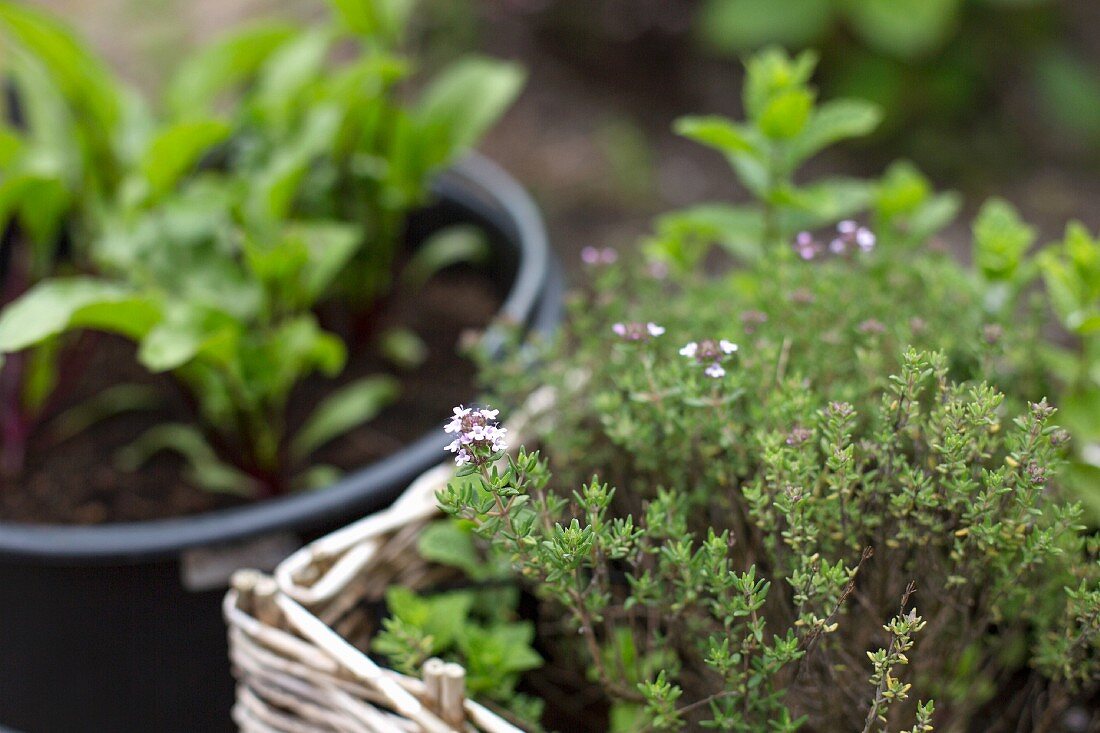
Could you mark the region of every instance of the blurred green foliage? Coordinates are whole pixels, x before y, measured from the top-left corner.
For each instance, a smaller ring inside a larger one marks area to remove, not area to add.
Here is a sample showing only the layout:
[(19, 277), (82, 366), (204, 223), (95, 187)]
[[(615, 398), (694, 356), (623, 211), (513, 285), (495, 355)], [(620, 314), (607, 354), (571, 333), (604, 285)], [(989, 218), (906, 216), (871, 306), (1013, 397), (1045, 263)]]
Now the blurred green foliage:
[[(892, 136), (892, 142), (936, 168), (958, 170), (972, 160), (974, 137), (1002, 138), (986, 152), (989, 159), (1003, 160), (991, 150), (1004, 148), (1019, 133), (1014, 119), (1023, 111), (1039, 129), (1065, 131), (1079, 139), (1081, 148), (1096, 150), (1100, 145), (1100, 74), (1067, 41), (1068, 12), (1061, 4), (1042, 0), (705, 0), (696, 19), (697, 34), (704, 47), (721, 55), (735, 56), (776, 43), (795, 49), (814, 47), (822, 54), (822, 83), (831, 93), (856, 95), (879, 103), (887, 114), (880, 135)], [(1018, 109), (1010, 99), (1018, 88), (1040, 101), (1040, 109)], [(972, 131), (960, 130), (960, 122), (967, 122)]]

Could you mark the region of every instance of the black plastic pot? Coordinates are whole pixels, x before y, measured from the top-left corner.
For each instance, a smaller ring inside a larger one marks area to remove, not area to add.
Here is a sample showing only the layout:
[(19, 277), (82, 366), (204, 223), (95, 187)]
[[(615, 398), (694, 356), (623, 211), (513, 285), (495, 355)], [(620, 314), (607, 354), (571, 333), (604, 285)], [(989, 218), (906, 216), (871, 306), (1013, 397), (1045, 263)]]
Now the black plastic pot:
[[(395, 455), (353, 473), (327, 489), (191, 517), (148, 522), (83, 527), (0, 523), (0, 726), (32, 733), (62, 731), (129, 733), (230, 731), (229, 711), (233, 697), (220, 604), (229, 568), (273, 561), (290, 548), (289, 542), (312, 538), (389, 504), (410, 480), (444, 458), (442, 429), (425, 435)], [(559, 321), (563, 281), (536, 208), (521, 187), (497, 167), (482, 158), (471, 158), (440, 177), (435, 185), (436, 203), (412, 215), (407, 231), (411, 245), (445, 225), (465, 221), (488, 231), (495, 255), (491, 269), (505, 296), (501, 316), (532, 329), (549, 330)]]

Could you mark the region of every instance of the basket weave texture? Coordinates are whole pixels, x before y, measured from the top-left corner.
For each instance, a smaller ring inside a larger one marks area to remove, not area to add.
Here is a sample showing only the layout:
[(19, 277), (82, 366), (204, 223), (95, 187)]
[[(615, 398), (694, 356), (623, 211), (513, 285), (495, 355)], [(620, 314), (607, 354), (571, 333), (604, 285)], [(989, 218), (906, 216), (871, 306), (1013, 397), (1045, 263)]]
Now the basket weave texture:
[(421, 590), (454, 578), (455, 570), (423, 560), (416, 550), (417, 537), (426, 524), (439, 516), (435, 496), (453, 475), (452, 467), (443, 465), (424, 473), (388, 508), (313, 542), (286, 559), (271, 576), (250, 569), (237, 572), (224, 602), (232, 664), (238, 684), (233, 719), (243, 733), (442, 733), (452, 731), (483, 731), (487, 733), (522, 733), (519, 729), (465, 695), (465, 669), (434, 659), (425, 663), (421, 680), (382, 667), (363, 652), (379, 625), (380, 601), (390, 584)]

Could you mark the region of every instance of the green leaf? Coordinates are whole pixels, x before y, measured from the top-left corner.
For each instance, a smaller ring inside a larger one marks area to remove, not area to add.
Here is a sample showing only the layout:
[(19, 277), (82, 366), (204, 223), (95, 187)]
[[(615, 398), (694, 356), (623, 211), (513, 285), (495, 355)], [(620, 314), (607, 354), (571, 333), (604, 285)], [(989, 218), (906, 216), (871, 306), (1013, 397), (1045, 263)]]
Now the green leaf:
[(956, 30), (961, 0), (845, 0), (841, 5), (854, 29), (868, 45), (877, 50), (900, 58), (909, 59), (931, 52), (943, 44)]
[(43, 174), (44, 168), (58, 175), (65, 172), (65, 180), (72, 186), (77, 185), (87, 166), (85, 152), (80, 145), (74, 111), (64, 96), (58, 84), (38, 58), (24, 54), (14, 53), (4, 60), (3, 68), (10, 76), (18, 96), (25, 126), (24, 157), (16, 166)]
[(60, 442), (70, 439), (101, 422), (123, 413), (156, 409), (164, 402), (156, 389), (148, 385), (128, 384), (118, 384), (103, 390), (86, 400), (64, 411), (52, 419), (49, 424), (49, 431), (55, 441)]
[(295, 460), (302, 460), (319, 447), (342, 435), (356, 427), (373, 419), (387, 406), (393, 403), (400, 394), (400, 383), (392, 377), (379, 375), (362, 378), (343, 387), (330, 395), (318, 405), (294, 438), (291, 444), (291, 454)]
[(805, 47), (822, 37), (828, 29), (832, 19), (832, 0), (707, 0), (696, 17), (696, 30), (708, 48), (731, 56), (769, 44), (778, 44), (788, 47)]
[(792, 58), (782, 48), (772, 46), (762, 50), (749, 58), (746, 62), (746, 75), (743, 90), (743, 98), (745, 109), (750, 119), (758, 120), (771, 100), (779, 94), (792, 90), (806, 90), (806, 86), (816, 66), (817, 57), (814, 52), (807, 50)]
[(114, 129), (120, 114), (121, 89), (103, 61), (82, 45), (71, 31), (49, 15), (19, 2), (0, 2), (0, 34), (7, 35), (28, 51), (47, 68), (51, 77), (93, 134), (108, 136)]
[(56, 175), (46, 172), (39, 174), (26, 170), (14, 170), (11, 175), (0, 182), (0, 221), (6, 218), (5, 211), (13, 211), (36, 249), (36, 262), (45, 264), (52, 258), (54, 244), (62, 225), (63, 216), (69, 209), (72, 199), (64, 181)]
[(0, 312), (0, 353), (17, 351), (74, 328), (87, 327), (116, 332), (136, 338), (148, 331), (160, 316), (159, 308), (145, 299), (137, 296), (126, 287), (92, 278), (80, 277), (47, 281), (35, 286)]
[(116, 454), (116, 461), (122, 470), (135, 471), (161, 451), (173, 452), (183, 457), (187, 463), (186, 478), (201, 488), (213, 492), (249, 496), (254, 495), (257, 487), (255, 480), (240, 470), (221, 460), (207, 442), (204, 435), (196, 426), (182, 423), (167, 423), (150, 429)]
[(1009, 281), (1016, 275), (1027, 252), (1036, 239), (1036, 231), (1021, 220), (1014, 207), (1003, 199), (991, 198), (982, 207), (972, 225), (975, 262), (985, 277), (994, 281)]
[(441, 72), (425, 90), (417, 105), (416, 117), (421, 128), (430, 134), (440, 136), (444, 144), (432, 160), (441, 165), (475, 144), (513, 102), (523, 86), (525, 74), (519, 65), (486, 58), (475, 57), (460, 60)]
[(310, 222), (295, 222), (287, 227), (287, 236), (300, 238), (305, 244), (307, 255), (307, 263), (302, 274), (306, 291), (311, 297), (311, 303), (325, 295), (331, 283), (355, 254), (362, 244), (365, 231), (361, 225), (332, 221), (312, 221)]
[[(172, 302), (167, 305), (164, 318), (151, 329), (141, 341), (138, 352), (138, 361), (153, 373), (175, 369), (187, 363), (204, 351), (220, 350), (223, 354), (231, 351), (240, 335), (242, 324), (227, 314), (189, 302)], [(226, 357), (217, 360), (224, 363)]]
[(471, 579), (476, 581), (485, 579), (488, 575), (488, 569), (476, 550), (471, 531), (453, 520), (442, 520), (431, 523), (421, 532), (417, 545), (419, 554), (426, 560), (457, 568)]
[(378, 348), (384, 358), (400, 369), (409, 370), (422, 366), (429, 355), (429, 349), (423, 340), (413, 331), (407, 328), (396, 327), (387, 330), (378, 338)]
[(529, 622), (495, 624), (489, 627), (478, 627), (466, 626), (458, 638), (459, 647), (466, 657), (470, 677), (468, 681), (472, 690), (478, 689), (491, 678), (499, 679), (501, 675), (522, 672), (540, 667), (543, 663), (542, 657), (530, 646), (534, 636), (534, 625)]
[(225, 140), (231, 132), (231, 126), (218, 120), (199, 119), (175, 123), (162, 131), (150, 142), (140, 164), (142, 172), (149, 185), (152, 196), (158, 198), (168, 191), (185, 175), (189, 172), (209, 149)]
[(448, 267), (459, 264), (483, 264), (488, 261), (490, 254), (489, 246), (485, 232), (479, 226), (466, 224), (449, 226), (434, 233), (416, 249), (414, 254), (403, 270), (401, 278), (404, 288), (415, 290), (424, 286), (435, 274)]
[(838, 177), (819, 181), (806, 186), (779, 189), (771, 201), (789, 209), (790, 227), (797, 230), (815, 228), (853, 215), (869, 207), (874, 196), (874, 184), (860, 179)]
[(247, 210), (251, 216), (261, 221), (279, 221), (289, 217), (302, 181), (314, 159), (331, 151), (343, 114), (339, 107), (329, 104), (322, 104), (310, 109), (298, 135), (278, 149), (265, 166), (252, 177)]
[(433, 653), (439, 653), (449, 648), (465, 627), (474, 601), (473, 593), (458, 591), (428, 596), (420, 596), (407, 588), (395, 586), (387, 589), (385, 598), (389, 612), (405, 623), (424, 632), (432, 637), (432, 645)]
[(945, 192), (935, 196), (913, 213), (909, 220), (909, 231), (914, 238), (924, 240), (950, 225), (958, 216), (962, 208), (963, 202), (962, 196), (955, 192)]
[(767, 137), (777, 140), (786, 140), (796, 137), (806, 128), (813, 107), (814, 97), (808, 90), (800, 88), (791, 88), (775, 94), (765, 105), (757, 120), (758, 127)]
[(753, 138), (752, 131), (739, 124), (720, 116), (690, 116), (677, 119), (673, 126), (676, 133), (702, 144), (712, 147), (732, 157), (742, 153), (759, 157), (763, 155), (759, 145)]
[(756, 262), (762, 257), (763, 217), (756, 207), (719, 204), (703, 204), (666, 215), (657, 220), (658, 235), (646, 243), (646, 254), (676, 267), (683, 272), (693, 271), (713, 244), (718, 244), (735, 256), (747, 262)]
[(794, 158), (796, 163), (809, 158), (821, 150), (836, 142), (846, 139), (864, 136), (872, 132), (882, 120), (882, 111), (877, 105), (862, 100), (850, 99), (827, 101), (814, 110), (801, 134), (792, 144)]
[(351, 31), (365, 36), (378, 38), (393, 43), (399, 41), (403, 36), (408, 19), (416, 0), (329, 0), (342, 23)]
[(174, 118), (179, 119), (197, 115), (204, 117), (215, 111), (215, 103), (222, 92), (243, 83), (256, 74), (259, 68), (275, 49), (295, 35), (296, 29), (289, 24), (267, 22), (235, 33), (208, 46), (198, 53), (189, 57), (181, 66), (169, 85), (166, 97), (167, 108)]
[(253, 105), (261, 112), (269, 125), (286, 126), (290, 117), (301, 111), (297, 106), (302, 102), (301, 93), (322, 75), (334, 34), (326, 27), (305, 32), (276, 49), (264, 63), (260, 70), (252, 100)]

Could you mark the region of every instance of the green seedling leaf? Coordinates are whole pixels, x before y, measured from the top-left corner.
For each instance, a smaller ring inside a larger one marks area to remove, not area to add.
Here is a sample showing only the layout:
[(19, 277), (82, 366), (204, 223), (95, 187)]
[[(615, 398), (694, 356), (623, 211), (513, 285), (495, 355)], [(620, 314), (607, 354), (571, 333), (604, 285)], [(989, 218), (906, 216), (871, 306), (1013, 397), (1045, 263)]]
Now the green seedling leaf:
[(763, 233), (763, 219), (759, 208), (718, 204), (703, 204), (663, 216), (657, 222), (658, 235), (646, 243), (647, 255), (673, 266), (682, 272), (693, 271), (714, 243), (720, 245), (734, 256), (747, 262), (756, 262), (763, 256), (760, 244)]
[(166, 99), (167, 108), (175, 119), (187, 118), (194, 115), (207, 116), (215, 111), (215, 103), (222, 92), (245, 82), (256, 73), (267, 58), (281, 45), (294, 36), (296, 29), (289, 24), (267, 22), (235, 33), (207, 47), (184, 62), (169, 84)]
[(86, 327), (120, 333), (133, 337), (140, 336), (147, 332), (160, 317), (160, 311), (157, 306), (124, 286), (91, 278), (79, 277), (49, 281), (38, 284), (11, 304), (0, 313), (0, 352), (15, 352), (72, 329)]
[(421, 596), (404, 587), (392, 587), (386, 590), (386, 602), (390, 613), (405, 623), (431, 636), (433, 653), (442, 652), (453, 644), (460, 633), (464, 632), (474, 600), (474, 594), (464, 591), (457, 591), (427, 596)]
[(6, 212), (14, 212), (20, 223), (35, 247), (36, 270), (44, 270), (53, 254), (53, 245), (61, 228), (63, 215), (70, 207), (72, 198), (64, 180), (57, 175), (47, 171), (40, 174), (27, 170), (17, 170), (0, 182), (0, 222), (7, 218)]
[(310, 304), (325, 294), (333, 281), (355, 254), (362, 244), (364, 232), (363, 228), (357, 224), (351, 224), (335, 222), (297, 222), (288, 227), (287, 236), (300, 238), (305, 243), (308, 259), (304, 274), (306, 292), (311, 297)]
[(1021, 220), (1014, 207), (1003, 199), (991, 198), (983, 206), (972, 225), (975, 263), (987, 279), (994, 281), (1009, 281), (1015, 277), (1027, 252), (1036, 239), (1036, 231)]
[(61, 338), (50, 338), (27, 350), (23, 380), (21, 387), (21, 399), (24, 409), (31, 415), (41, 415), (42, 411), (57, 385), (59, 377), (59, 357), (61, 345)]
[(958, 193), (950, 192), (935, 194), (931, 183), (915, 166), (907, 161), (898, 161), (890, 166), (878, 184), (874, 197), (874, 207), (878, 219), (877, 225), (885, 230), (889, 229), (915, 243), (922, 243), (952, 222), (961, 210), (962, 200)]
[(764, 135), (775, 140), (788, 140), (801, 134), (806, 127), (813, 109), (814, 98), (811, 92), (803, 88), (792, 88), (776, 93), (765, 105), (757, 120), (757, 126)]
[(707, 116), (703, 117), (681, 117), (674, 124), (674, 129), (677, 134), (721, 151), (731, 158), (739, 155), (762, 156), (763, 152), (754, 135), (753, 131), (724, 117), (716, 116)]
[(400, 393), (400, 384), (394, 377), (378, 375), (363, 378), (341, 388), (322, 401), (292, 441), (291, 452), (295, 460), (302, 460), (318, 448), (361, 424), (368, 422), (396, 400)]
[(816, 182), (803, 187), (778, 189), (772, 202), (789, 209), (790, 227), (795, 230), (815, 228), (850, 216), (869, 207), (873, 199), (874, 187), (870, 182), (849, 178), (833, 178)]
[(138, 360), (153, 373), (175, 369), (194, 359), (203, 350), (225, 352), (232, 349), (240, 335), (241, 324), (227, 314), (191, 303), (173, 303), (167, 307), (164, 319), (151, 329), (141, 341), (138, 352)]
[(257, 172), (253, 178), (248, 205), (249, 214), (261, 221), (278, 221), (288, 218), (300, 185), (314, 159), (331, 150), (341, 122), (342, 112), (339, 107), (329, 104), (320, 104), (313, 107), (307, 115), (300, 133), (272, 156), (263, 169)]
[(435, 521), (423, 530), (418, 540), (418, 552), (424, 559), (460, 569), (466, 576), (475, 581), (484, 580), (489, 574), (488, 569), (476, 549), (471, 531), (452, 520)]
[(543, 664), (543, 659), (531, 646), (534, 636), (534, 625), (529, 622), (495, 624), (487, 627), (466, 626), (458, 637), (458, 645), (465, 657), (469, 676), (468, 685), (472, 692), (492, 689), (503, 676), (538, 668)]
[(419, 247), (404, 269), (401, 278), (403, 287), (414, 290), (421, 288), (436, 274), (445, 268), (458, 264), (483, 264), (488, 261), (490, 254), (489, 245), (484, 231), (475, 225), (454, 225), (446, 228), (435, 233)]
[(221, 460), (207, 442), (204, 435), (196, 426), (180, 423), (169, 423), (154, 427), (144, 433), (128, 446), (117, 452), (115, 459), (121, 470), (129, 471), (137, 470), (159, 452), (166, 451), (178, 454), (187, 462), (187, 478), (198, 486), (208, 491), (246, 496), (254, 496), (257, 486), (255, 480), (240, 470)]
[[(64, 173), (69, 184), (75, 186), (86, 166), (85, 157), (76, 136), (75, 112), (67, 101), (58, 84), (40, 60), (27, 54), (15, 53), (4, 59), (4, 68), (10, 76), (18, 96), (25, 123), (24, 158), (17, 167), (42, 174), (44, 168), (56, 174)], [(5, 177), (15, 171), (8, 170)], [(27, 157), (34, 158), (32, 163)]]
[(378, 340), (378, 347), (384, 358), (397, 367), (404, 370), (411, 370), (419, 367), (424, 364), (429, 354), (428, 345), (413, 331), (406, 328), (392, 328), (383, 333)]
[(373, 38), (380, 38), (392, 43), (402, 39), (415, 0), (329, 0), (342, 23), (354, 33)]
[(825, 102), (813, 111), (800, 135), (793, 143), (793, 156), (796, 163), (805, 160), (838, 141), (865, 136), (874, 131), (882, 119), (882, 111), (878, 106), (870, 102), (854, 99), (842, 99)]
[(45, 66), (54, 82), (82, 117), (88, 121), (88, 128), (102, 135), (108, 135), (114, 128), (120, 113), (121, 90), (103, 62), (80, 43), (70, 30), (45, 13), (21, 3), (0, 1), (0, 34), (8, 36), (29, 52)]
[(769, 47), (753, 55), (746, 61), (746, 76), (743, 91), (744, 105), (750, 119), (758, 120), (774, 97), (787, 91), (802, 89), (807, 85), (817, 64), (817, 55), (808, 49), (792, 59), (785, 51), (778, 47)]
[(333, 38), (333, 32), (327, 27), (308, 31), (277, 48), (264, 63), (259, 73), (252, 102), (264, 117), (267, 123), (281, 127), (285, 126), (292, 115), (301, 111), (296, 108), (304, 91), (319, 78), (324, 68)]
[(935, 196), (913, 213), (909, 219), (909, 232), (916, 239), (924, 240), (950, 225), (958, 216), (961, 211), (963, 202), (961, 195), (955, 192), (945, 192)]
[(11, 127), (4, 121), (0, 119), (0, 166), (8, 168), (24, 148), (25, 143), (21, 134)]
[(474, 57), (460, 60), (440, 73), (423, 93), (417, 106), (416, 117), (421, 128), (430, 134), (440, 136), (443, 145), (434, 159), (439, 164), (443, 164), (476, 143), (512, 103), (524, 85), (525, 73), (519, 65), (486, 58)]
[(148, 183), (153, 199), (158, 198), (169, 190), (196, 165), (206, 151), (225, 140), (231, 132), (231, 128), (227, 123), (216, 120), (202, 119), (176, 123), (163, 130), (150, 143), (141, 162), (141, 170)]
[(49, 431), (54, 440), (59, 443), (70, 439), (99, 423), (121, 414), (155, 409), (163, 403), (158, 391), (149, 385), (119, 384), (108, 388), (57, 415), (49, 422)]

